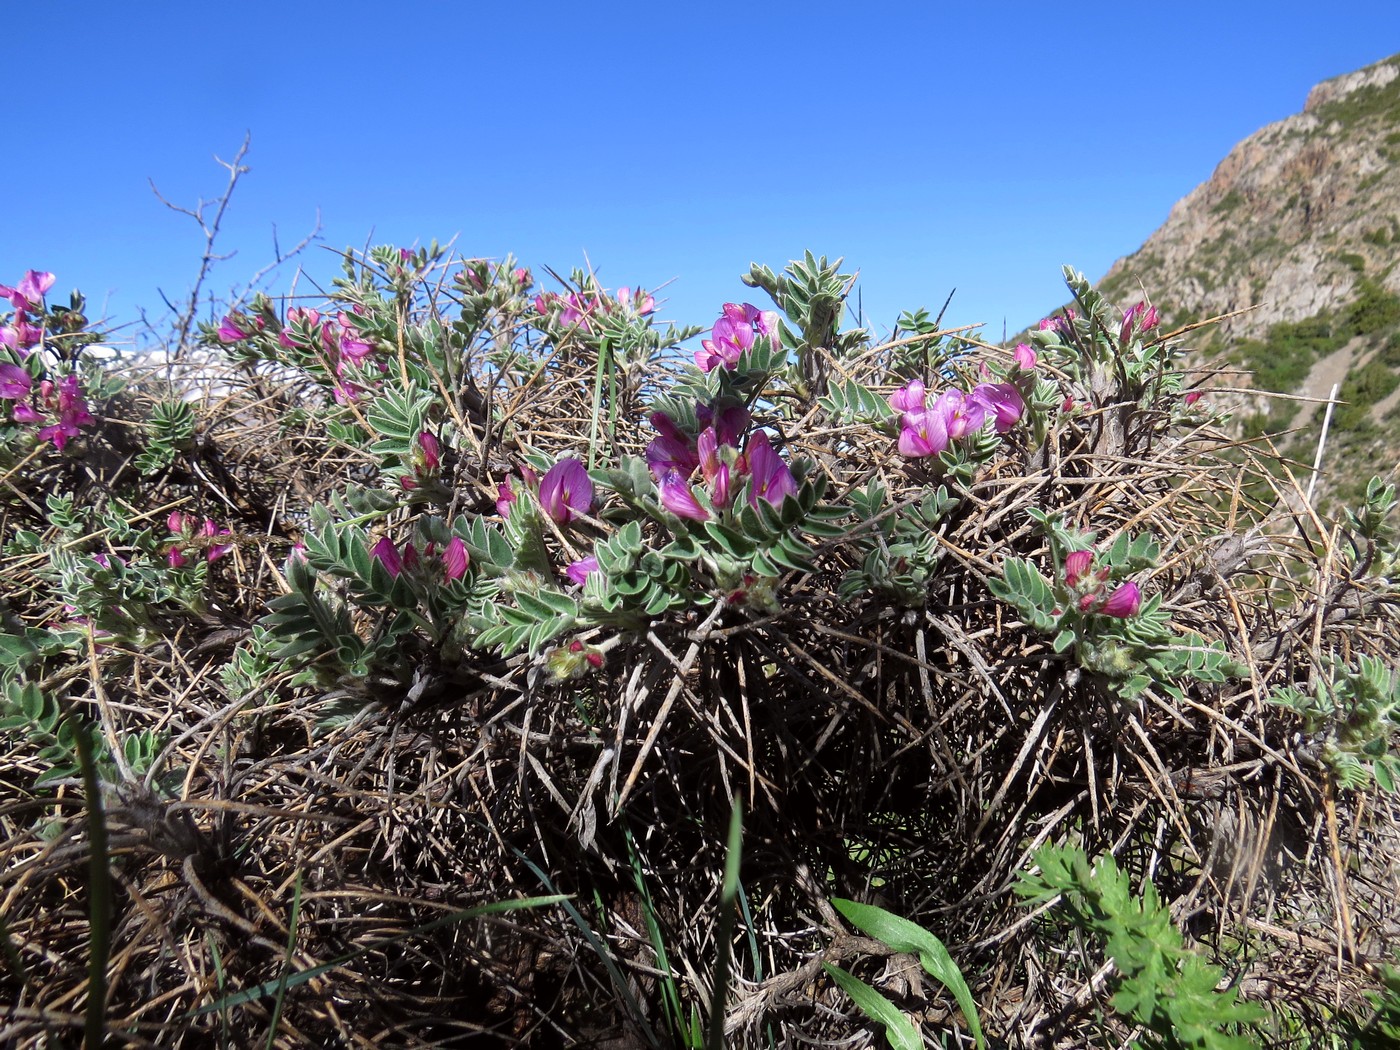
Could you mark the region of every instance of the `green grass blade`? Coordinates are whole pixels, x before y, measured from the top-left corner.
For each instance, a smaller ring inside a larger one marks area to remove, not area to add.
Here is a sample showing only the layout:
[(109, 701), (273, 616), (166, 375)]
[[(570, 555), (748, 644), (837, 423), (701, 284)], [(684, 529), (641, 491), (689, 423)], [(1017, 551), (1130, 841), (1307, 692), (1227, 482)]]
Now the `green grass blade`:
[(89, 864), (89, 959), (84, 1034), (84, 1050), (100, 1050), (105, 1038), (106, 971), (110, 953), (111, 937), (111, 892), (107, 832), (101, 794), (91, 742), (85, 727), (78, 723), (71, 710), (66, 710), (66, 717), (72, 725), (74, 742), (84, 786), (84, 800), (90, 847)]
[(739, 887), (739, 874), (742, 857), (742, 810), (737, 798), (732, 810), (728, 834), (717, 931), (717, 953), (711, 995), (711, 1011), (708, 1044), (709, 1050), (722, 1050), (724, 1043), (724, 1022), (731, 964), (733, 927), (736, 899)]
[(894, 1050), (923, 1050), (924, 1044), (920, 1035), (908, 1018), (888, 999), (869, 985), (844, 970), (829, 964), (822, 964), (825, 970), (868, 1017), (884, 1026), (887, 1040)]
[(980, 1050), (986, 1045), (972, 994), (960, 970), (941, 941), (921, 926), (878, 907), (843, 899), (833, 899), (832, 904), (844, 917), (863, 932), (881, 941), (896, 951), (917, 955), (924, 969), (952, 992), (959, 1005)]
[[(618, 967), (610, 952), (579, 911), (569, 900), (565, 899), (561, 901), (565, 911), (603, 963), (618, 993), (624, 1000), (632, 1016), (641, 1028), (649, 1045), (657, 1050), (663, 1050), (663, 1045), (648, 1022), (640, 1004), (632, 993), (624, 976)], [(517, 850), (512, 851), (541, 881), (548, 889), (554, 889), (554, 885), (545, 872)]]
[(268, 1035), (267, 1050), (272, 1050), (284, 1003), (287, 989), (286, 979), (291, 972), (297, 938), (302, 890), (302, 879), (300, 869), (296, 876), (293, 899), (288, 924), (288, 940), (284, 956), (283, 971), (275, 994), (273, 1014)]

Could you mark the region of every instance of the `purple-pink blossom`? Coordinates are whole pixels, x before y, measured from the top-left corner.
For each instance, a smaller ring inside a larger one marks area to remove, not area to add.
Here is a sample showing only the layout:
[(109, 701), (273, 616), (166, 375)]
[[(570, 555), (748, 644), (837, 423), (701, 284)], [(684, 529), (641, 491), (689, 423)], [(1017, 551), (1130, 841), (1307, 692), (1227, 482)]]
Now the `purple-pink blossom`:
[[(199, 532), (207, 541), (217, 537), (231, 535), (231, 530), (225, 526), (219, 526), (211, 519), (205, 519)], [(233, 544), (219, 544), (211, 543), (206, 548), (206, 558), (208, 562), (213, 562), (232, 550)]]
[(599, 563), (596, 556), (590, 555), (586, 557), (570, 563), (565, 570), (567, 577), (573, 582), (581, 586), (585, 583), (589, 574), (600, 571)]
[(1080, 550), (1069, 553), (1065, 558), (1064, 571), (1065, 583), (1072, 588), (1076, 587), (1081, 579), (1087, 574), (1092, 565), (1093, 557), (1092, 551), (1084, 550)]
[(548, 517), (560, 525), (568, 524), (576, 515), (588, 513), (592, 506), (594, 495), (594, 486), (583, 463), (575, 458), (567, 457), (559, 460), (549, 470), (541, 481), (539, 491), (540, 506)]
[(370, 555), (381, 564), (390, 576), (396, 578), (403, 572), (404, 563), (399, 551), (391, 538), (385, 536), (376, 542), (370, 550)]
[(647, 294), (643, 288), (639, 287), (634, 291), (627, 287), (621, 287), (616, 291), (615, 300), (625, 308), (630, 308), (640, 316), (647, 316), (655, 311), (655, 301), (654, 296)]
[(22, 359), (26, 355), (28, 350), (39, 343), (44, 335), (42, 328), (29, 323), (24, 309), (17, 309), (11, 323), (0, 328), (0, 344), (15, 350)]
[(1029, 345), (1025, 343), (1018, 343), (1013, 352), (1013, 361), (1017, 369), (1023, 372), (1029, 372), (1035, 369), (1037, 362), (1037, 355), (1035, 350)]
[(1148, 332), (1157, 326), (1159, 322), (1158, 309), (1154, 306), (1149, 307), (1145, 301), (1140, 301), (1125, 312), (1120, 329), (1120, 342), (1125, 343), (1130, 339), (1136, 329), (1139, 334)]
[(704, 373), (721, 366), (728, 370), (736, 368), (741, 355), (753, 347), (756, 336), (762, 336), (776, 346), (778, 318), (775, 312), (764, 312), (750, 304), (725, 303), (722, 309), (722, 316), (713, 326), (711, 339), (702, 340), (702, 349), (694, 354), (696, 364)]
[(227, 315), (222, 320), (217, 333), (221, 343), (233, 343), (249, 338), (253, 333), (252, 328), (245, 328), (246, 320), (235, 315)]
[(686, 477), (690, 476), (699, 464), (700, 460), (693, 442), (666, 413), (658, 411), (650, 415), (649, 420), (659, 436), (649, 443), (646, 453), (647, 464), (658, 481), (668, 472), (674, 470)]
[(949, 441), (946, 416), (941, 410), (927, 409), (904, 413), (898, 444), (899, 452), (907, 458), (920, 458), (937, 455), (948, 447)]
[(9, 363), (0, 363), (0, 399), (11, 400), (17, 400), (27, 397), (32, 387), (32, 377), (25, 369), (17, 365)]
[(55, 274), (30, 269), (14, 288), (0, 284), (0, 298), (8, 298), (17, 309), (31, 308), (36, 310), (41, 307), (43, 298), (55, 281)]
[(698, 521), (707, 521), (710, 516), (709, 512), (700, 504), (685, 477), (675, 470), (671, 470), (664, 475), (660, 483), (660, 499), (663, 507), (677, 516)]
[(959, 440), (968, 434), (980, 430), (985, 420), (986, 408), (981, 402), (958, 390), (947, 390), (935, 402), (929, 411), (941, 414), (950, 440)]
[(925, 408), (926, 396), (926, 388), (922, 381), (916, 379), (899, 388), (889, 399), (889, 403), (894, 410), (902, 413), (919, 412)]
[(701, 428), (713, 427), (718, 444), (738, 448), (742, 437), (751, 422), (751, 413), (741, 404), (728, 404), (721, 408), (717, 405), (696, 405), (697, 422)]
[(440, 464), (441, 445), (435, 435), (428, 431), (423, 431), (418, 434), (417, 440), (425, 469), (429, 471), (436, 471)]
[(1014, 385), (1007, 383), (985, 383), (975, 386), (968, 398), (994, 417), (994, 426), (997, 434), (1005, 434), (1020, 420), (1025, 410), (1025, 404), (1021, 394)]
[(470, 561), (469, 556), (465, 543), (461, 537), (454, 535), (444, 548), (442, 558), (445, 579), (450, 582), (460, 579), (465, 575)]
[(70, 373), (62, 378), (57, 385), (57, 397), (55, 405), (52, 395), (56, 385), (48, 381), (40, 382), (41, 393), (48, 407), (59, 415), (58, 422), (43, 428), (38, 432), (39, 439), (52, 441), (61, 452), (69, 440), (78, 436), (80, 427), (94, 423), (95, 419), (88, 410), (87, 402), (81, 392), (77, 375)]
[(1132, 582), (1124, 582), (1112, 593), (1097, 611), (1102, 615), (1119, 618), (1128, 618), (1137, 614), (1141, 606), (1141, 593), (1137, 584)]
[(751, 437), (745, 452), (751, 477), (749, 496), (750, 504), (756, 507), (758, 499), (762, 499), (775, 506), (781, 505), (785, 497), (796, 493), (797, 483), (788, 466), (772, 448), (766, 432), (758, 431)]

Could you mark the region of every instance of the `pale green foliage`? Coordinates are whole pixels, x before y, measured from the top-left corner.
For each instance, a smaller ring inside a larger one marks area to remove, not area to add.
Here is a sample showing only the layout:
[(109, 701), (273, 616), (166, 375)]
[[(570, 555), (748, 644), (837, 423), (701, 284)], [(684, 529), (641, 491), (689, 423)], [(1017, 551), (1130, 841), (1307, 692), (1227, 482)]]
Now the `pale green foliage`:
[(1318, 675), (1310, 691), (1296, 686), (1281, 687), (1269, 696), (1270, 701), (1294, 711), (1303, 719), (1305, 731), (1318, 741), (1320, 756), (1345, 788), (1365, 788), (1373, 781), (1387, 792), (1394, 792), (1400, 782), (1400, 758), (1392, 749), (1392, 742), (1400, 725), (1400, 678), (1380, 660), (1361, 654), (1354, 667), (1338, 661), (1327, 676)]
[(1036, 906), (1062, 895), (1061, 906), (1075, 924), (1101, 940), (1119, 972), (1112, 1004), (1126, 1019), (1149, 1030), (1146, 1046), (1174, 1050), (1248, 1050), (1256, 1044), (1240, 1032), (1263, 1016), (1259, 1007), (1238, 1001), (1236, 989), (1216, 990), (1224, 974), (1188, 948), (1151, 882), (1144, 882), (1139, 893), (1133, 893), (1129, 877), (1108, 854), (1092, 866), (1079, 848), (1044, 846), (1034, 856), (1039, 872), (1025, 872), (1014, 890)]
[[(1208, 643), (1197, 634), (1175, 630), (1158, 594), (1146, 597), (1137, 613), (1125, 619), (1080, 611), (1063, 579), (1063, 563), (1070, 552), (1090, 548), (1092, 535), (1067, 527), (1057, 515), (1032, 509), (1028, 514), (1049, 543), (1055, 570), (1051, 579), (1027, 558), (1009, 557), (1003, 561), (1001, 577), (988, 580), (992, 593), (1015, 608), (1027, 625), (1052, 637), (1056, 652), (1072, 651), (1079, 666), (1098, 675), (1124, 699), (1132, 699), (1151, 686), (1179, 696), (1177, 681), (1183, 676), (1216, 684), (1243, 670), (1229, 655), (1221, 641)], [(1105, 590), (1125, 580), (1128, 576), (1155, 568), (1161, 548), (1151, 535), (1120, 533), (1096, 560), (1106, 573)]]

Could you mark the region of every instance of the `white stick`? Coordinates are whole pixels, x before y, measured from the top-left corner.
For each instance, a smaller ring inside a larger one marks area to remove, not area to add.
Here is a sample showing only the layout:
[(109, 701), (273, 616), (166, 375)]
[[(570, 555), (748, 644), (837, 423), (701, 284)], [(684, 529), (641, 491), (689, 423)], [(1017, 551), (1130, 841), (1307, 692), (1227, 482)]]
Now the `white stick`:
[(1315, 487), (1319, 474), (1324, 452), (1326, 440), (1340, 384), (1334, 383), (1330, 393), (1325, 413), (1317, 450), (1305, 499), (1311, 505)]

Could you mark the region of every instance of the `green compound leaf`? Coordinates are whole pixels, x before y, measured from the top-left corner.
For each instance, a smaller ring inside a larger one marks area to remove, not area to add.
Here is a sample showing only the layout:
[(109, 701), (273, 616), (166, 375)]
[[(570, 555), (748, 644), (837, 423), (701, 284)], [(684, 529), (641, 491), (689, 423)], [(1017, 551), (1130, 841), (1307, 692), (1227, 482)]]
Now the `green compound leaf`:
[(1014, 606), (1031, 626), (1041, 630), (1050, 630), (1058, 620), (1053, 614), (1055, 598), (1051, 585), (1029, 561), (1019, 558), (1006, 558), (1003, 563), (1003, 579), (989, 579), (989, 588), (995, 596)]

